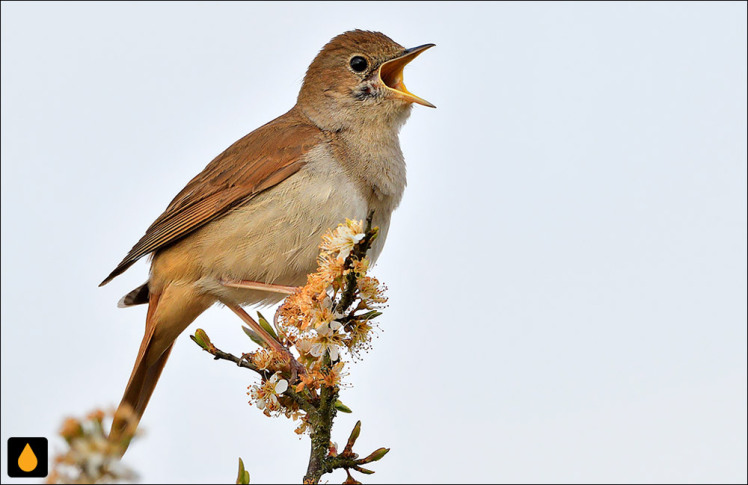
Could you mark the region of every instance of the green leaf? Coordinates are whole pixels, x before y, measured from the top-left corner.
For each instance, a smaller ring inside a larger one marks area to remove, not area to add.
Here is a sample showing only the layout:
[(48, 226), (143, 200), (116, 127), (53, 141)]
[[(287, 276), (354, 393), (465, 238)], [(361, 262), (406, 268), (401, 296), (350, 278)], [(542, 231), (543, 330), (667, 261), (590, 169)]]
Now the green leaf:
[(239, 460), (239, 467), (237, 479), (235, 484), (250, 484), (250, 478), (249, 474), (245, 469), (243, 461), (240, 457)]
[(266, 331), (276, 340), (278, 340), (278, 336), (273, 328), (260, 312), (258, 310), (259, 323), (265, 331)]
[(334, 404), (335, 409), (344, 413), (352, 413), (352, 410), (341, 402), (340, 400), (336, 400)]
[(359, 466), (355, 466), (354, 469), (355, 470), (368, 475), (376, 473), (373, 471)]
[(249, 328), (242, 325), (242, 329), (249, 338), (261, 347), (266, 348), (268, 347), (268, 344), (256, 333)]
[(360, 461), (359, 464), (364, 464), (379, 460), (385, 456), (391, 449), (385, 448), (379, 448), (373, 452), (368, 456)]
[(368, 321), (378, 317), (379, 316), (383, 313), (376, 310), (372, 310), (361, 315), (357, 315), (356, 318), (358, 320)]

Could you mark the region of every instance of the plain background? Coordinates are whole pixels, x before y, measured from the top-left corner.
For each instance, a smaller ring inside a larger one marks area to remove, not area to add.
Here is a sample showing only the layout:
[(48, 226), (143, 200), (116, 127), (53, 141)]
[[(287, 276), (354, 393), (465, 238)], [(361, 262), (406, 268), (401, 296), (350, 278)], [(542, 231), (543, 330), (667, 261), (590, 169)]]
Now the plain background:
[[(408, 89), (438, 105), (436, 111), (417, 106), (400, 135), (410, 181), (375, 274), (388, 284), (390, 300), (374, 350), (354, 366), (342, 399), (355, 413), (337, 418), (333, 439), (341, 445), (357, 419), (364, 421), (358, 451), (392, 447), (368, 482), (746, 482), (746, 3), (242, 3), (2, 3), (2, 480), (7, 481), (5, 457), (8, 436), (48, 436), (59, 450), (55, 435), (64, 417), (118, 404), (142, 336), (145, 308), (117, 309), (116, 300), (146, 279), (148, 265), (143, 260), (105, 288), (97, 287), (184, 184), (230, 143), (292, 107), (307, 65), (330, 38), (353, 27), (382, 31), (403, 45), (438, 44), (406, 69)], [(242, 456), (255, 483), (301, 481), (308, 460), (308, 438), (298, 439), (288, 419), (268, 419), (247, 404), (246, 387), (255, 382), (253, 374), (210, 359), (183, 334), (179, 340), (141, 425), (146, 433), (125, 456), (146, 482), (234, 482), (238, 457)], [(203, 327), (220, 347), (234, 353), (253, 349), (232, 312), (214, 306), (187, 330)], [(346, 476), (340, 470), (326, 478), (338, 483)]]

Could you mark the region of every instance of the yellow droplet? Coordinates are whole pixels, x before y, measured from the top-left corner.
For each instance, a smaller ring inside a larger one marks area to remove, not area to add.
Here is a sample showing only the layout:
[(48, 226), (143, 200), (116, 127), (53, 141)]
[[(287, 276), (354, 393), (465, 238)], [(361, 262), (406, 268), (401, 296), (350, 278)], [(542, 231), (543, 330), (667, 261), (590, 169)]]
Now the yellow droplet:
[(38, 464), (38, 460), (36, 456), (28, 443), (27, 443), (23, 450), (18, 459), (18, 464), (20, 469), (25, 472), (31, 472), (36, 468)]

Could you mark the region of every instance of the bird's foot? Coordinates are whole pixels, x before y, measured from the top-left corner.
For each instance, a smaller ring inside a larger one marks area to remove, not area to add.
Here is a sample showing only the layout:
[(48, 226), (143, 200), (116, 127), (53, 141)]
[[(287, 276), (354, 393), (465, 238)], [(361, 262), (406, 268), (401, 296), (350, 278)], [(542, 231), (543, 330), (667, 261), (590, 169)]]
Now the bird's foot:
[(254, 332), (258, 334), (269, 347), (280, 356), (288, 361), (289, 369), (292, 378), (291, 381), (295, 382), (298, 375), (305, 375), (306, 371), (302, 364), (298, 362), (291, 352), (277, 340), (272, 336), (258, 323), (238, 304), (227, 304), (225, 305), (237, 314)]

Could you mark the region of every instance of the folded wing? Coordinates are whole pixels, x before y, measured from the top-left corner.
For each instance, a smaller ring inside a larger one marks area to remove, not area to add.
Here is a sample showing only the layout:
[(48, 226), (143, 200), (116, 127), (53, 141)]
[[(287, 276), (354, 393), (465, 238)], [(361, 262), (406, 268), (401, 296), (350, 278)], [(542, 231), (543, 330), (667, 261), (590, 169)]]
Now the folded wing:
[(303, 155), (324, 140), (324, 133), (294, 109), (241, 138), (208, 164), (203, 171), (191, 180), (147, 230), (145, 234), (111, 273), (99, 286), (104, 285), (123, 272), (141, 257), (176, 242), (199, 228), (225, 214), (231, 209), (245, 203), (259, 193), (279, 183), (298, 171), (303, 165)]

